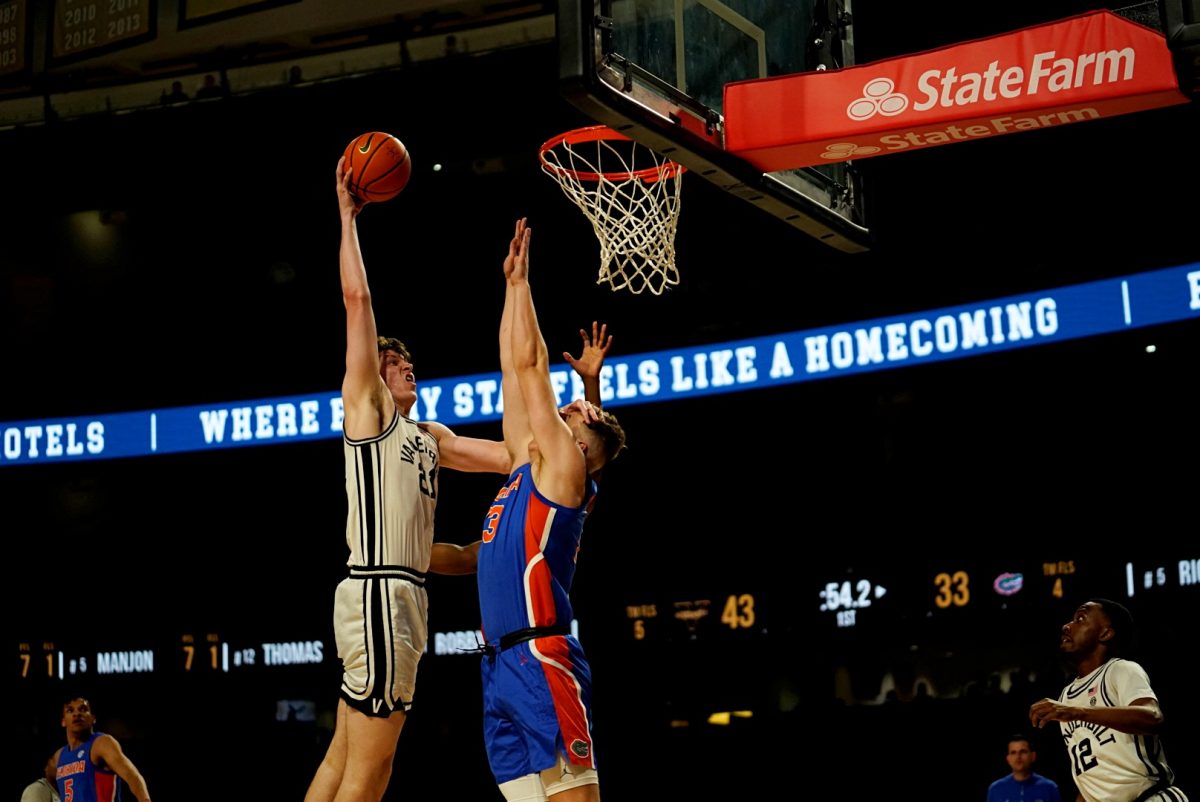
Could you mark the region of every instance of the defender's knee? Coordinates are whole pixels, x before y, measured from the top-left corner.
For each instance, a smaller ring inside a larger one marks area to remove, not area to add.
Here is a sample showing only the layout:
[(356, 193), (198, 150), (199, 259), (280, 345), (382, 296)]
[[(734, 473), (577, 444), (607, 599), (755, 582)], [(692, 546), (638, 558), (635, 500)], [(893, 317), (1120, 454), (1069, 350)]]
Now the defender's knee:
[(507, 802), (546, 802), (547, 799), (540, 774), (530, 774), (513, 780), (500, 784), (499, 789)]

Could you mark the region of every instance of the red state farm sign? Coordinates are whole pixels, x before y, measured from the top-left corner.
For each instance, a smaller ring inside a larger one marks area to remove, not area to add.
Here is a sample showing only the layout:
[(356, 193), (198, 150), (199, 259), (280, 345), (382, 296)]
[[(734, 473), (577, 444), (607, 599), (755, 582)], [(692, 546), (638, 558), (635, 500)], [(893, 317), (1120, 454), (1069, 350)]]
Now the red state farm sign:
[(724, 95), (726, 149), (766, 172), (796, 168), (1073, 123), (1188, 102), (1180, 90), (1163, 35), (1106, 11), (1098, 11), (1016, 32), (895, 59), (834, 71), (806, 73), (727, 84)]

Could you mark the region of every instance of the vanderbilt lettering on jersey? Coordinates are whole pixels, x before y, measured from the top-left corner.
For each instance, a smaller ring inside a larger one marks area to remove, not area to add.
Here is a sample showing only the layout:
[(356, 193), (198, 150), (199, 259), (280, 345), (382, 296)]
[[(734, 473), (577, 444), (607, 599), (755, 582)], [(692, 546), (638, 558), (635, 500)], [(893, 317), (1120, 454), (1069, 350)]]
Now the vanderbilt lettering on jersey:
[[(436, 500), (436, 479), (438, 454), (436, 440), (424, 430), (418, 429), (416, 437), (406, 436), (404, 442), (400, 444), (400, 458), (403, 462), (416, 466), (419, 472), (419, 489), (422, 494)], [(433, 461), (430, 467), (429, 459), (423, 460), (423, 456), (428, 457)]]
[(350, 551), (349, 565), (361, 567), (380, 566), (406, 566), (421, 572), (428, 570), (432, 540), (437, 491), (438, 451), (436, 439), (397, 411), (390, 425), (378, 436), (361, 440), (344, 439), (348, 508), (347, 541)]
[[(1139, 799), (1185, 802), (1187, 798), (1173, 786), (1174, 776), (1166, 761), (1161, 743), (1156, 736), (1127, 734), (1095, 723), (1071, 721), (1060, 723), (1060, 731), (1067, 746), (1076, 784), (1085, 799), (1091, 801), (1132, 802)], [(1085, 677), (1076, 679), (1063, 690), (1059, 700), (1063, 704), (1076, 707), (1111, 707), (1126, 706), (1139, 699), (1157, 699), (1140, 664), (1114, 657)]]

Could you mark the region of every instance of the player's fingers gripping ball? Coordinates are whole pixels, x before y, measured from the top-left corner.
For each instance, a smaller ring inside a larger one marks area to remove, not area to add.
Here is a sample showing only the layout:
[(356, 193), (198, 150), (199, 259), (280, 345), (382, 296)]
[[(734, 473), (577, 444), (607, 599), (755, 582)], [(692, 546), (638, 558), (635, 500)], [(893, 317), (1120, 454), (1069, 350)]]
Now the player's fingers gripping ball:
[(343, 168), (350, 176), (349, 189), (354, 196), (361, 201), (379, 202), (393, 198), (405, 188), (411, 175), (412, 163), (406, 146), (396, 137), (382, 132), (369, 132), (356, 137), (345, 149)]

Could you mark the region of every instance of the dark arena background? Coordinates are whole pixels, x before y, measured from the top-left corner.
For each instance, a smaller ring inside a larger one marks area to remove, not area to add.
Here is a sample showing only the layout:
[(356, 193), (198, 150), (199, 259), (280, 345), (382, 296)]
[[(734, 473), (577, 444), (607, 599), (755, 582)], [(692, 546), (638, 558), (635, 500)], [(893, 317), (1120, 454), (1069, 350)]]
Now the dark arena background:
[[(11, 730), (3, 793), (14, 800), (64, 738), (58, 714), (67, 694), (83, 693), (144, 775), (155, 800), (301, 799), (330, 738), (340, 669), (332, 641), (332, 591), (346, 571), (344, 465), (336, 436), (82, 459), (30, 458), (28, 426), (91, 421), (123, 413), (255, 406), (265, 399), (336, 396), (345, 364), (334, 167), (346, 143), (365, 130), (395, 133), (411, 150), (415, 172), (400, 197), (365, 208), (358, 225), (380, 331), (411, 345), (418, 385), (496, 372), (503, 257), (515, 218), (528, 216), (533, 231), (531, 283), (551, 355), (580, 350), (579, 328), (603, 320), (615, 338), (610, 363), (663, 352), (676, 387), (743, 341), (956, 308), (1165, 270), (1200, 271), (1200, 110), (1195, 103), (861, 161), (872, 243), (863, 253), (839, 252), (692, 174), (684, 176), (677, 243), (680, 284), (661, 295), (616, 292), (595, 283), (599, 246), (588, 222), (538, 166), (538, 145), (558, 133), (595, 122), (561, 94), (554, 2), (199, 3), (131, 0), (156, 22), (144, 36), (83, 57), (57, 52), (48, 2), (9, 3), (28, 15), (23, 69), (0, 74), (0, 302), (0, 530), (7, 553), (5, 694)], [(1199, 604), (1200, 311), (1189, 318), (956, 358), (715, 394), (613, 395), (631, 447), (610, 469), (586, 530), (572, 594), (580, 639), (593, 665), (596, 749), (605, 799), (754, 799), (773, 793), (865, 800), (923, 793), (982, 802), (989, 783), (1005, 775), (1006, 736), (1027, 729), (1029, 704), (1063, 687), (1057, 632), (1081, 600), (1100, 595), (1128, 603), (1140, 627), (1138, 654), (1163, 704), (1165, 751), (1185, 792), (1200, 796), (1200, 705), (1187, 669)], [(430, 639), (386, 799), (499, 799), (482, 748), (478, 656), (464, 652), (480, 622), (472, 577), (431, 577)], [(1085, 2), (926, 3), (854, 2), (854, 58), (860, 65), (1099, 9)], [(441, 473), (437, 539), (471, 543), (499, 481)], [(1074, 798), (1071, 766), (1055, 726), (1034, 734), (1039, 770)], [(453, 425), (463, 435), (500, 437), (496, 417)], [(214, 98), (196, 97), (206, 75), (217, 78)], [(281, 33), (283, 14), (312, 25)]]

